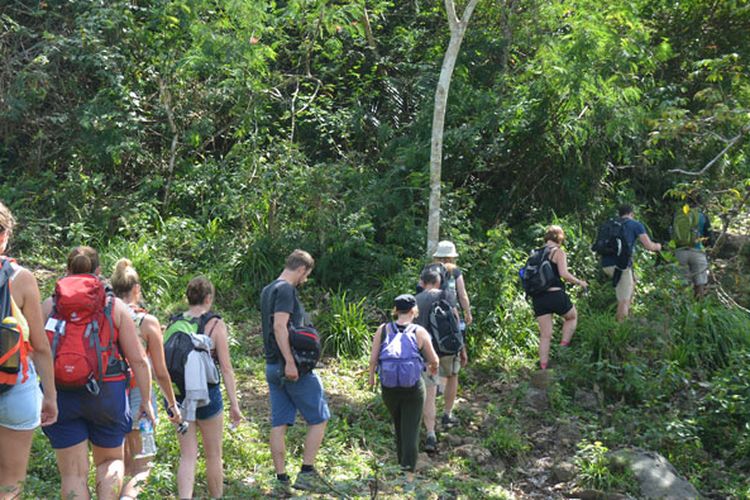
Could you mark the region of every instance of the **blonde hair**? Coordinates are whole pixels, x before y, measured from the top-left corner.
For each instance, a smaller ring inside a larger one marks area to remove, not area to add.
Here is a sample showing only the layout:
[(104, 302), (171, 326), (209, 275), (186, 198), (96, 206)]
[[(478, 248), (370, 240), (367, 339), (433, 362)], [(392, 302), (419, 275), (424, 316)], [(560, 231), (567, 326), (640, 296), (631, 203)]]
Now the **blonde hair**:
[(99, 256), (94, 248), (87, 246), (80, 246), (73, 249), (68, 256), (67, 263), (67, 269), (70, 274), (94, 274), (99, 267)]
[(456, 262), (457, 258), (455, 257), (433, 257), (433, 262), (437, 263), (441, 263), (445, 265), (445, 266), (452, 265), (455, 269), (456, 265)]
[(135, 285), (139, 285), (140, 283), (139, 275), (133, 266), (131, 261), (126, 258), (121, 258), (115, 264), (110, 281), (114, 292), (117, 297), (123, 298), (129, 294)]
[(0, 234), (6, 231), (11, 234), (16, 222), (9, 208), (0, 201)]
[(563, 229), (558, 225), (549, 225), (546, 230), (544, 237), (544, 241), (551, 241), (560, 245), (565, 238)]

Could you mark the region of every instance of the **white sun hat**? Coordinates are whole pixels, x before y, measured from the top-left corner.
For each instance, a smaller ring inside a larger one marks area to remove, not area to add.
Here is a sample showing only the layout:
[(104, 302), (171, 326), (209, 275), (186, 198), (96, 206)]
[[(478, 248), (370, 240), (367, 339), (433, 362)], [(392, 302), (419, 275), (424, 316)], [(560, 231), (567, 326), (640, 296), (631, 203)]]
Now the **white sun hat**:
[(455, 258), (459, 256), (456, 250), (455, 245), (451, 241), (445, 240), (439, 242), (437, 249), (433, 255), (434, 258)]

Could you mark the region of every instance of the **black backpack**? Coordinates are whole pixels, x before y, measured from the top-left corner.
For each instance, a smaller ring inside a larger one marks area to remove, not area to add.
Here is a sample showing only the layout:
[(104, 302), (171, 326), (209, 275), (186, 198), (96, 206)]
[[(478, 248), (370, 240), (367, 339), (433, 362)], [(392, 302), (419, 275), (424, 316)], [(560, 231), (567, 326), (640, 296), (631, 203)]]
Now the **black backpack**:
[(603, 223), (598, 229), (596, 239), (591, 246), (591, 250), (601, 256), (629, 257), (630, 249), (624, 237), (623, 230), (625, 220), (620, 218), (612, 218)]
[(320, 336), (317, 330), (311, 326), (295, 327), (290, 324), (288, 328), (290, 346), (300, 377), (312, 371), (315, 367), (321, 356), (321, 347)]
[[(456, 270), (449, 272), (445, 265), (441, 263), (432, 263), (427, 265), (423, 268), (423, 272), (428, 269), (435, 271), (440, 275), (441, 280), (440, 289), (443, 293), (446, 300), (454, 307), (458, 307), (457, 285)], [(418, 284), (416, 288), (416, 294), (420, 293), (425, 289)]]
[(552, 284), (556, 277), (550, 258), (551, 248), (546, 246), (541, 248), (533, 250), (526, 262), (525, 266), (520, 269), (519, 273), (522, 286), (527, 295), (531, 297), (537, 296), (547, 290)]
[(440, 355), (453, 355), (459, 353), (464, 346), (464, 339), (458, 321), (454, 312), (454, 308), (446, 298), (442, 292), (440, 298), (431, 304), (429, 315), (429, 329), (435, 345), (436, 349)]
[(187, 317), (181, 313), (174, 316), (170, 319), (170, 323), (164, 334), (164, 351), (166, 366), (177, 395), (185, 397), (185, 377), (184, 370), (189, 354), (195, 349), (191, 335), (204, 334), (206, 325), (212, 318), (222, 318), (218, 315), (209, 311), (197, 318)]

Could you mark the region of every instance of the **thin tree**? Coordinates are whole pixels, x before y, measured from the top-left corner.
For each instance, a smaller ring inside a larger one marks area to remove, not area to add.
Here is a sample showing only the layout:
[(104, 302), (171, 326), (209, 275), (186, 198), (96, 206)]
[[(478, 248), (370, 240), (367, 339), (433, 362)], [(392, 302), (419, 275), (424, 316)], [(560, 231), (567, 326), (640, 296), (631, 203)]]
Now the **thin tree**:
[(432, 129), (430, 168), (430, 191), (428, 223), (427, 251), (430, 256), (436, 249), (440, 234), (441, 177), (444, 126), (448, 95), (453, 72), (463, 38), (470, 19), (478, 0), (469, 0), (460, 19), (456, 13), (455, 0), (444, 0), (450, 33), (450, 40), (443, 61), (436, 91)]

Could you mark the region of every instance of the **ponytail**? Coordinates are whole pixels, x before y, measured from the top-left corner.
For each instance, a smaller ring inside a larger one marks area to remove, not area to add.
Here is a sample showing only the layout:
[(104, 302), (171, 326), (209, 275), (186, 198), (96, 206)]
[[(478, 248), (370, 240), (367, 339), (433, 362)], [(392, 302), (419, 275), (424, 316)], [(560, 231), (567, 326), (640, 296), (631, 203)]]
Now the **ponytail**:
[(80, 246), (73, 249), (68, 256), (67, 263), (67, 269), (69, 274), (92, 274), (96, 272), (100, 265), (99, 262), (99, 257), (95, 249), (88, 246)]
[(129, 294), (135, 285), (140, 284), (139, 275), (133, 266), (131, 261), (123, 257), (122, 259), (118, 260), (114, 267), (110, 282), (116, 297), (123, 298)]

